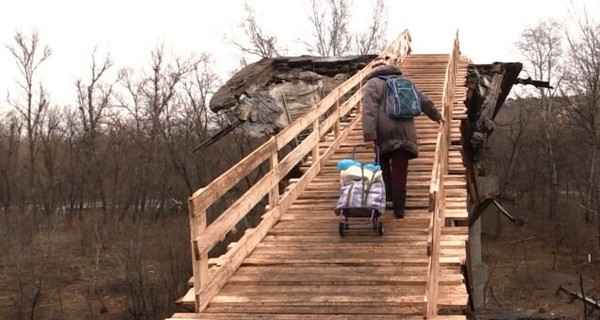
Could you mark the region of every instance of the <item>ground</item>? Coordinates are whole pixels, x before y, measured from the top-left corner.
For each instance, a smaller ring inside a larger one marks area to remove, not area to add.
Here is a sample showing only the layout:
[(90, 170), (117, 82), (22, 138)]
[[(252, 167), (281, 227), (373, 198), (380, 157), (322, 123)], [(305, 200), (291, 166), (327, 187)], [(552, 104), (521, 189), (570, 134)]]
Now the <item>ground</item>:
[(589, 313), (592, 307), (588, 306), (588, 318), (583, 318), (584, 308), (582, 301), (578, 299), (572, 299), (565, 291), (557, 292), (560, 286), (576, 292), (581, 292), (580, 281), (580, 275), (586, 296), (590, 297), (597, 301), (600, 299), (600, 260), (592, 258), (592, 263), (585, 263), (587, 254), (581, 253), (576, 255), (565, 247), (556, 256), (552, 252), (552, 246), (546, 242), (547, 237), (538, 233), (526, 225), (522, 227), (514, 227), (504, 222), (502, 232), (492, 236), (485, 235), (482, 237), (483, 261), (489, 266), (491, 273), (486, 298), (486, 308), (490, 309), (491, 314), (494, 310), (498, 314), (504, 313), (506, 317), (502, 316), (490, 317), (484, 319), (525, 319), (521, 316), (509, 318), (508, 314), (514, 313), (530, 315), (526, 319), (600, 319), (600, 309)]

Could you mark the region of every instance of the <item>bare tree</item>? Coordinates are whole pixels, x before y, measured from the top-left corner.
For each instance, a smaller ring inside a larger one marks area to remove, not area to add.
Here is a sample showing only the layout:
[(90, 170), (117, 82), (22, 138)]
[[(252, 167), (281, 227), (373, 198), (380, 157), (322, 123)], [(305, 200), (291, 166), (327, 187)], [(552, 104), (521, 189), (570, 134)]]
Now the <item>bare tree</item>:
[(358, 33), (355, 40), (356, 53), (360, 55), (365, 55), (371, 53), (378, 53), (383, 49), (386, 44), (385, 34), (387, 29), (387, 9), (384, 0), (377, 0), (373, 7), (372, 11), (371, 22), (366, 31)]
[[(65, 161), (62, 170), (63, 187), (62, 202), (68, 211), (67, 220), (70, 226), (75, 215), (77, 207), (83, 205), (84, 197), (83, 185), (82, 181), (83, 177), (80, 166), (83, 161), (80, 148), (79, 140), (81, 136), (77, 130), (81, 127), (80, 122), (79, 112), (70, 108), (65, 110), (65, 131)], [(83, 219), (79, 210), (79, 220)]]
[(99, 62), (97, 58), (97, 48), (94, 48), (91, 58), (91, 63), (89, 76), (89, 80), (78, 79), (75, 83), (77, 91), (77, 105), (79, 113), (79, 119), (81, 139), (81, 148), (84, 164), (83, 185), (84, 191), (87, 195), (87, 201), (94, 203), (99, 198), (101, 202), (103, 211), (106, 212), (108, 206), (105, 186), (103, 182), (104, 173), (104, 151), (99, 141), (102, 134), (100, 127), (106, 116), (107, 111), (111, 106), (111, 100), (113, 97), (114, 86), (120, 80), (118, 75), (116, 80), (105, 81), (107, 74), (114, 64), (108, 56)]
[(127, 116), (117, 112), (108, 118), (108, 127), (106, 131), (106, 151), (104, 159), (105, 163), (107, 189), (110, 201), (112, 204), (111, 209), (114, 214), (122, 209), (123, 200), (127, 198), (129, 194), (128, 190), (129, 180), (128, 169), (132, 166), (130, 165), (131, 153), (127, 151), (134, 149), (133, 144), (134, 131), (133, 127), (135, 123), (126, 117)]
[(245, 15), (245, 19), (238, 27), (242, 29), (244, 33), (245, 39), (241, 40), (232, 40), (233, 44), (239, 48), (244, 53), (257, 56), (261, 58), (270, 58), (281, 55), (278, 53), (282, 50), (278, 46), (276, 36), (267, 34), (262, 27), (257, 21), (254, 9), (247, 3), (244, 4)]
[(28, 195), (30, 202), (35, 198), (35, 188), (37, 184), (35, 180), (35, 174), (36, 144), (38, 136), (39, 127), (45, 112), (48, 107), (47, 92), (40, 82), (36, 89), (37, 76), (40, 65), (50, 57), (52, 52), (51, 48), (48, 46), (41, 47), (39, 36), (37, 32), (33, 32), (29, 37), (20, 32), (16, 32), (14, 36), (14, 44), (7, 47), (15, 59), (22, 79), (18, 80), (18, 84), (22, 91), (23, 96), (19, 99), (13, 99), (9, 97), (9, 104), (13, 106), (21, 116), (25, 125), (28, 148), (28, 184), (30, 188)]
[(385, 35), (387, 27), (387, 9), (384, 0), (378, 0), (373, 4), (370, 23), (363, 31), (353, 32), (350, 27), (352, 20), (351, 10), (352, 8), (351, 0), (329, 0), (325, 1), (311, 0), (310, 12), (308, 18), (313, 32), (311, 40), (300, 40), (307, 46), (308, 50), (322, 56), (341, 56), (349, 54), (357, 54), (362, 55), (372, 53), (378, 53), (385, 45), (386, 40)]
[(315, 52), (321, 56), (340, 56), (346, 54), (351, 51), (352, 35), (348, 28), (351, 16), (350, 13), (350, 4), (349, 0), (328, 0), (326, 3), (327, 7), (324, 7), (322, 2), (317, 0), (311, 0), (311, 12), (309, 18), (313, 31), (314, 42), (310, 43), (305, 41), (310, 51)]
[[(137, 73), (131, 68), (119, 71), (122, 76), (121, 83), (125, 92), (121, 94), (117, 95), (118, 105), (124, 111), (130, 122), (126, 125), (130, 131), (128, 155), (124, 156), (123, 171), (128, 172), (127, 187), (121, 195), (121, 220), (132, 206), (137, 210), (137, 204), (142, 192), (146, 177), (140, 172), (143, 165), (142, 159), (144, 145), (145, 129), (145, 118), (143, 106), (143, 93), (145, 80), (137, 77)], [(136, 161), (136, 165), (135, 170), (126, 157), (138, 153), (139, 157)], [(123, 123), (120, 119), (116, 118), (115, 124), (119, 124), (114, 128), (116, 132), (127, 131), (124, 127), (120, 127)]]
[(515, 181), (516, 177), (515, 172), (521, 168), (518, 168), (520, 160), (522, 156), (527, 133), (527, 128), (531, 119), (531, 109), (529, 105), (530, 101), (519, 97), (510, 103), (506, 103), (498, 114), (495, 120), (495, 134), (493, 138), (497, 140), (503, 139), (496, 142), (503, 147), (497, 147), (489, 151), (494, 153), (495, 158), (499, 160), (502, 174), (500, 183), (502, 184), (500, 191), (503, 195), (515, 194), (514, 185), (524, 181)]
[(88, 134), (94, 139), (98, 133), (98, 128), (107, 110), (110, 106), (110, 101), (115, 83), (121, 79), (109, 82), (104, 82), (105, 75), (113, 65), (112, 60), (108, 57), (99, 63), (96, 56), (97, 48), (92, 52), (89, 80), (87, 83), (82, 79), (78, 79), (75, 83), (77, 90), (77, 104), (80, 115), (84, 133)]
[[(367, 54), (380, 51), (385, 45), (385, 34), (387, 27), (387, 9), (384, 0), (377, 0), (374, 4), (372, 9), (371, 22), (363, 31), (356, 34), (350, 30), (352, 5), (350, 0), (329, 0), (325, 1), (311, 0), (310, 5), (310, 12), (308, 18), (312, 31), (312, 40), (299, 40), (307, 46), (309, 51), (321, 56), (340, 56), (348, 54)], [(280, 55), (283, 49), (278, 46), (277, 37), (267, 33), (257, 20), (255, 11), (249, 4), (244, 3), (245, 15), (243, 22), (239, 24), (239, 28), (245, 33), (242, 39), (235, 39), (231, 42), (244, 53), (264, 58), (270, 58)], [(240, 61), (242, 67), (247, 64), (247, 59), (243, 56)]]
[[(181, 107), (179, 117), (169, 117), (174, 122), (167, 123), (166, 137), (167, 141), (167, 145), (174, 169), (180, 176), (185, 183), (187, 194), (191, 194), (198, 185), (204, 185), (206, 182), (203, 176), (199, 175), (193, 175), (194, 162), (195, 157), (190, 151), (209, 135), (209, 124), (214, 121), (214, 116), (209, 109), (208, 106), (210, 95), (214, 93), (219, 80), (217, 76), (211, 69), (211, 61), (208, 55), (202, 55), (199, 62), (183, 84), (181, 100)], [(203, 168), (202, 163), (196, 168)], [(199, 162), (204, 162), (204, 158)]]
[(527, 28), (522, 34), (521, 40), (517, 42), (517, 46), (527, 60), (528, 64), (536, 79), (546, 80), (553, 84), (555, 89), (548, 91), (543, 88), (539, 88), (538, 92), (540, 99), (540, 113), (542, 122), (541, 129), (544, 138), (545, 150), (545, 154), (547, 161), (548, 176), (550, 180), (550, 189), (548, 209), (548, 215), (553, 218), (556, 214), (556, 201), (558, 193), (558, 182), (557, 155), (555, 154), (556, 128), (556, 114), (560, 111), (554, 110), (559, 106), (555, 106), (554, 96), (556, 95), (561, 79), (559, 60), (562, 53), (562, 43), (563, 39), (562, 34), (563, 26), (555, 21), (544, 21), (534, 27)]
[(549, 242), (551, 241), (553, 257), (557, 257), (564, 239), (564, 222), (565, 216), (558, 214), (562, 212), (558, 208), (559, 200), (559, 180), (561, 157), (565, 155), (560, 150), (560, 132), (562, 128), (560, 114), (564, 113), (564, 105), (555, 98), (563, 77), (561, 67), (561, 58), (563, 46), (563, 26), (558, 22), (550, 20), (544, 21), (533, 27), (529, 27), (522, 33), (521, 38), (516, 44), (526, 59), (525, 69), (534, 74), (536, 79), (549, 81), (554, 88), (550, 90), (543, 88), (538, 88), (536, 94), (539, 99), (539, 112), (540, 120), (537, 124), (541, 139), (531, 147), (539, 149), (539, 154), (533, 161), (538, 163), (534, 168), (538, 167), (542, 169), (540, 173), (544, 180), (538, 188), (542, 197), (548, 219), (539, 221), (550, 222), (551, 229)]
[(40, 147), (42, 162), (42, 169), (40, 173), (40, 181), (41, 191), (40, 198), (43, 203), (46, 213), (52, 213), (57, 208), (60, 196), (60, 183), (61, 179), (60, 175), (64, 154), (63, 149), (66, 131), (63, 125), (63, 113), (56, 107), (48, 109), (46, 117), (41, 126), (39, 135), (40, 139)]
[(136, 178), (130, 187), (131, 188), (135, 212), (154, 211), (156, 216), (164, 211), (166, 202), (168, 200), (170, 169), (166, 164), (165, 139), (166, 129), (165, 125), (179, 107), (181, 89), (185, 80), (194, 69), (199, 60), (194, 56), (188, 59), (176, 58), (170, 59), (165, 52), (164, 46), (159, 45), (151, 53), (152, 60), (149, 74), (143, 75), (138, 79), (133, 79), (131, 74), (126, 74), (122, 80), (130, 97), (121, 97), (120, 101), (123, 106), (134, 117), (135, 129), (133, 134), (134, 146), (140, 156), (137, 160), (135, 171)]
[(3, 141), (0, 144), (0, 182), (0, 202), (5, 211), (9, 210), (11, 206), (13, 198), (13, 194), (17, 191), (15, 187), (17, 185), (16, 182), (19, 178), (16, 169), (19, 157), (19, 147), (21, 143), (21, 134), (22, 124), (19, 118), (13, 114), (9, 114), (4, 118), (0, 118), (0, 141)]
[[(567, 32), (568, 52), (568, 60), (564, 93), (568, 97), (571, 125), (574, 132), (578, 133), (581, 138), (578, 144), (582, 150), (591, 150), (591, 152), (579, 155), (586, 164), (587, 172), (583, 173), (587, 187), (580, 194), (586, 222), (591, 221), (591, 211), (599, 212), (600, 202), (594, 200), (598, 198), (598, 187), (600, 183), (599, 165), (600, 165), (600, 75), (600, 25), (591, 21), (586, 13), (577, 22), (578, 27), (575, 34)], [(597, 226), (600, 232), (600, 218)]]

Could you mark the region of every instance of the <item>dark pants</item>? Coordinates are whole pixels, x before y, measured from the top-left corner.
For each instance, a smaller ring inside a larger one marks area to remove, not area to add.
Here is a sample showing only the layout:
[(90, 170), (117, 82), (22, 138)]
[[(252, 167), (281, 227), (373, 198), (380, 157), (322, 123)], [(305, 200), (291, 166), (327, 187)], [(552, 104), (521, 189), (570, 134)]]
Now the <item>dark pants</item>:
[(380, 155), (380, 162), (385, 185), (386, 183), (386, 190), (395, 191), (405, 190), (407, 182), (408, 164), (411, 154), (403, 149), (398, 149), (393, 151)]

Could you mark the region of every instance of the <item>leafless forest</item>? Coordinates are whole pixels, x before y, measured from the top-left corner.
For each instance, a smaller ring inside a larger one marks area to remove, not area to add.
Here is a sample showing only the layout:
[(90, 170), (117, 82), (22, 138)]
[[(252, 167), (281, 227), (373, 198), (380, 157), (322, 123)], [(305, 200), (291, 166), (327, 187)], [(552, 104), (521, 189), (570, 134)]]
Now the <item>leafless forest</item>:
[[(497, 177), (500, 196), (504, 205), (515, 215), (525, 220), (524, 226), (509, 226), (499, 232), (504, 233), (504, 246), (508, 251), (500, 260), (491, 253), (483, 253), (491, 270), (486, 300), (493, 307), (525, 308), (520, 302), (535, 310), (549, 309), (541, 300), (550, 299), (560, 284), (568, 283), (571, 289), (598, 300), (600, 292), (597, 285), (600, 259), (600, 183), (598, 170), (600, 131), (600, 24), (583, 17), (568, 28), (555, 21), (546, 21), (525, 30), (515, 45), (523, 55), (525, 77), (549, 81), (553, 89), (534, 89), (515, 86), (515, 98), (507, 101), (497, 116), (485, 150), (483, 172), (488, 175)], [(545, 281), (553, 284), (544, 298), (531, 294), (530, 288)], [(584, 315), (584, 307), (578, 302), (579, 313), (565, 315), (570, 319)], [(508, 280), (493, 274), (503, 268), (510, 275)], [(567, 275), (562, 283), (554, 278), (555, 274)], [(520, 283), (521, 290), (515, 290), (514, 285)], [(563, 304), (567, 306), (569, 299), (564, 297)], [(572, 281), (578, 277), (583, 281)]]
[(581, 20), (577, 30), (566, 30), (556, 22), (548, 21), (524, 31), (521, 39), (516, 44), (523, 54), (528, 73), (532, 78), (549, 80), (553, 88), (528, 90), (524, 88), (516, 88), (517, 98), (506, 103), (496, 119), (487, 154), (489, 170), (500, 178), (500, 191), (509, 200), (514, 200), (536, 227), (543, 227), (551, 240), (552, 247), (557, 251), (564, 245), (582, 253), (597, 252), (600, 247), (600, 225), (598, 217), (600, 211), (599, 192), (598, 155), (600, 136), (600, 25)]
[[(267, 137), (252, 137), (245, 128), (237, 129), (200, 153), (191, 151), (233, 118), (229, 112), (215, 114), (206, 108), (211, 95), (223, 82), (212, 70), (215, 62), (205, 52), (184, 57), (173, 56), (159, 45), (148, 54), (150, 63), (142, 69), (116, 69), (112, 60), (91, 50), (86, 75), (71, 84), (77, 89), (71, 105), (58, 105), (39, 79), (39, 72), (52, 57), (51, 44), (44, 43), (43, 32), (27, 34), (15, 32), (14, 41), (2, 46), (11, 53), (18, 68), (18, 90), (8, 93), (1, 103), (0, 136), (0, 319), (162, 319), (175, 311), (175, 300), (185, 293), (191, 272), (187, 207), (187, 197), (237, 162)], [(498, 114), (483, 162), (486, 174), (497, 176), (504, 203), (527, 221), (521, 232), (541, 238), (551, 249), (555, 260), (547, 262), (552, 269), (564, 264), (581, 265), (591, 256), (594, 264), (600, 263), (600, 74), (600, 24), (582, 16), (571, 30), (551, 20), (524, 30), (515, 46), (522, 52), (525, 68), (533, 79), (550, 81), (554, 89), (516, 88), (515, 95)], [(373, 7), (373, 24), (362, 34), (350, 34), (347, 25), (352, 21), (351, 8), (346, 0), (331, 0), (325, 3), (312, 1), (312, 14), (306, 18), (314, 37), (303, 40), (308, 52), (321, 56), (374, 53), (384, 45), (386, 9), (381, 0)], [(264, 34), (250, 6), (246, 6), (247, 17), (240, 24), (244, 33), (232, 38), (230, 43), (252, 60), (279, 55), (286, 51), (274, 35)], [(222, 200), (221, 209), (255, 182), (248, 178)], [(243, 221), (239, 232), (257, 221)]]

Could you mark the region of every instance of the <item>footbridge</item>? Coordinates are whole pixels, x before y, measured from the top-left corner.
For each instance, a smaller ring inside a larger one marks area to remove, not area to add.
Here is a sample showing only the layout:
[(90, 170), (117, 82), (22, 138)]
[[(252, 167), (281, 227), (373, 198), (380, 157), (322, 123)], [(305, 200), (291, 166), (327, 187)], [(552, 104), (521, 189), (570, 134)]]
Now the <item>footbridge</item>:
[[(390, 208), (381, 218), (384, 228), (383, 237), (371, 229), (351, 230), (342, 238), (338, 231), (339, 218), (333, 212), (340, 188), (337, 160), (350, 156), (353, 147), (362, 142), (361, 104), (363, 88), (371, 68), (370, 64), (347, 80), (296, 120), (211, 183), (196, 191), (189, 199), (189, 208), (193, 272), (189, 291), (179, 302), (191, 311), (174, 313), (169, 320), (195, 319), (465, 319), (469, 303), (465, 269), (468, 236), (467, 183), (461, 140), (461, 123), (467, 116), (466, 106), (468, 57), (461, 55), (457, 33), (446, 54), (415, 54), (410, 51), (410, 34), (405, 31), (379, 55), (394, 57), (404, 74), (432, 99), (447, 121), (440, 125), (423, 116), (416, 118), (420, 157), (410, 161), (409, 168), (406, 215), (404, 219), (394, 219)], [(241, 238), (228, 246), (224, 254), (214, 258), (209, 254), (241, 220), (262, 203), (264, 213), (256, 226), (247, 230)], [(216, 202), (245, 177), (256, 173), (259, 168), (264, 168), (256, 182), (238, 199), (229, 205), (211, 222), (206, 214)], [(357, 160), (373, 161), (373, 151), (357, 149)], [(285, 178), (293, 168), (301, 168), (302, 176), (291, 179)], [(292, 142), (302, 133), (307, 135), (298, 144)]]

